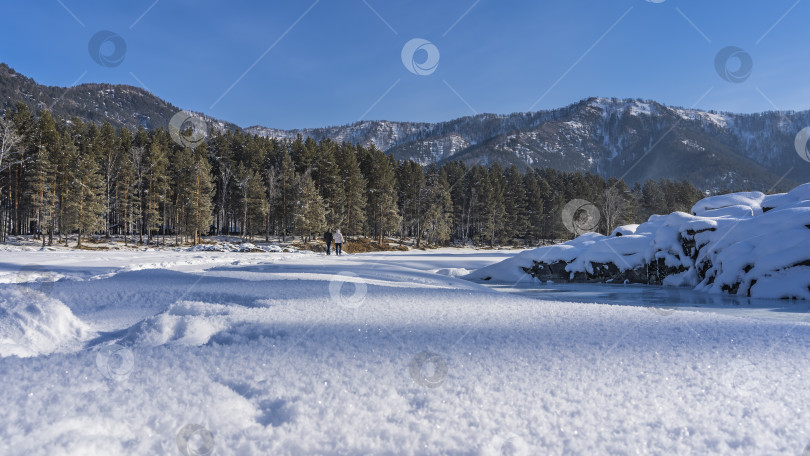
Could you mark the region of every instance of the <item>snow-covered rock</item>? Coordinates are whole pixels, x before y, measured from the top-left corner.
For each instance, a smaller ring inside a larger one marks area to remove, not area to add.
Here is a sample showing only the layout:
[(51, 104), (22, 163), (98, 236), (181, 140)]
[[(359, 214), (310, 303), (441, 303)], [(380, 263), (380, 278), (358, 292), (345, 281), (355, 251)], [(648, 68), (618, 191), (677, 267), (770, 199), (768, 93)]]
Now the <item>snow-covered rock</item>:
[(619, 227), (609, 236), (589, 233), (568, 242), (525, 252), (513, 258), (477, 271), (466, 277), (476, 280), (514, 281), (525, 280), (526, 273), (540, 280), (587, 282), (622, 282), (694, 287), (698, 290), (716, 293), (727, 293), (766, 298), (810, 299), (810, 182), (783, 194), (768, 195), (758, 192), (733, 193), (706, 198), (698, 202), (689, 214), (678, 212), (667, 215), (654, 215), (644, 224)]

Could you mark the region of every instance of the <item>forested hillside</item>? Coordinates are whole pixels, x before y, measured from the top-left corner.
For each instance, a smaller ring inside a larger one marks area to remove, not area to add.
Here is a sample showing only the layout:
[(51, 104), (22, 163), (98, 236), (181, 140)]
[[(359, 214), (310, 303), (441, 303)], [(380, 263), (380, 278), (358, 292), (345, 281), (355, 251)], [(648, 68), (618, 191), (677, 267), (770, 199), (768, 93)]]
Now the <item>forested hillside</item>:
[[(171, 118), (180, 109), (141, 88), (127, 85), (88, 83), (80, 84), (70, 87), (59, 87), (42, 85), (24, 75), (17, 72), (4, 63), (0, 63), (0, 113), (15, 107), (20, 101), (35, 113), (46, 109), (54, 116), (66, 119), (78, 118), (87, 123), (95, 123), (99, 126), (106, 122), (117, 128), (125, 127), (134, 130), (140, 127), (148, 129), (166, 128)], [(201, 115), (212, 128), (238, 130), (236, 125)]]
[(619, 225), (644, 220), (651, 214), (687, 210), (703, 195), (690, 184), (662, 180), (628, 188), (625, 182), (589, 174), (540, 168), (522, 172), (516, 167), (468, 165), (458, 160), (424, 166), (412, 160), (398, 160), (376, 148), (323, 139), (278, 139), (211, 129), (205, 141), (191, 141), (193, 131), (135, 130), (53, 117), (46, 109), (36, 115), (22, 102), (7, 112), (0, 126), (0, 195), (2, 199), (1, 235), (41, 234), (43, 245), (67, 241), (67, 235), (99, 235), (126, 235), (125, 242), (199, 242), (202, 235), (237, 234), (245, 237), (296, 236), (308, 238), (339, 227), (350, 236), (366, 236), (380, 241), (386, 236), (415, 238), (418, 243), (474, 242), (481, 244), (535, 244), (544, 239), (568, 238), (575, 234), (566, 230), (561, 213), (568, 202), (577, 198), (592, 202), (602, 214), (597, 229), (606, 233)]

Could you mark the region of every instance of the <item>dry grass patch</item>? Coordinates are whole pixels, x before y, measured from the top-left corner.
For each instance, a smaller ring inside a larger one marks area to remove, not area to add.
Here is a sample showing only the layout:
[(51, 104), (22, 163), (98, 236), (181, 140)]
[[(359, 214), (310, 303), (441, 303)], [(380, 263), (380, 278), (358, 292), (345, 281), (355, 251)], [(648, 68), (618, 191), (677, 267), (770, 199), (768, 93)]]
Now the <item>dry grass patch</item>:
[(359, 238), (357, 239), (349, 239), (343, 245), (343, 250), (347, 253), (363, 253), (370, 252), (393, 251), (409, 251), (408, 247), (401, 245), (391, 245), (386, 243), (380, 244), (367, 238)]

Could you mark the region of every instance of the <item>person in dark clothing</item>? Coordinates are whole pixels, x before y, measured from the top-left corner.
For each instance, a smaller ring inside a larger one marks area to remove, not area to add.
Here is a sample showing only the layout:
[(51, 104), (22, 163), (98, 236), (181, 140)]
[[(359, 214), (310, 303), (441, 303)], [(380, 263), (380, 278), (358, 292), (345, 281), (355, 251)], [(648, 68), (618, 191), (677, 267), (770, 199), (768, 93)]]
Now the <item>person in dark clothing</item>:
[(323, 238), (326, 244), (326, 254), (329, 255), (331, 254), (331, 244), (333, 239), (333, 235), (331, 231), (332, 230), (328, 230), (324, 233)]

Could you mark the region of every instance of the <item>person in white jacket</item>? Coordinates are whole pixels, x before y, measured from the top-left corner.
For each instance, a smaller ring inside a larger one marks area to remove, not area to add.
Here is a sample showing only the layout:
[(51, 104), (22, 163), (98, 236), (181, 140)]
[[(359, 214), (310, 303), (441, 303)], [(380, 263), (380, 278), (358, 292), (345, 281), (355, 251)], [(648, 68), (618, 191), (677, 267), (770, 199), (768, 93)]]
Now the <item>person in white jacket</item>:
[(338, 228), (334, 234), (333, 235), (333, 241), (335, 244), (335, 249), (336, 255), (341, 255), (342, 251), (342, 243), (344, 242), (344, 238), (339, 228)]

